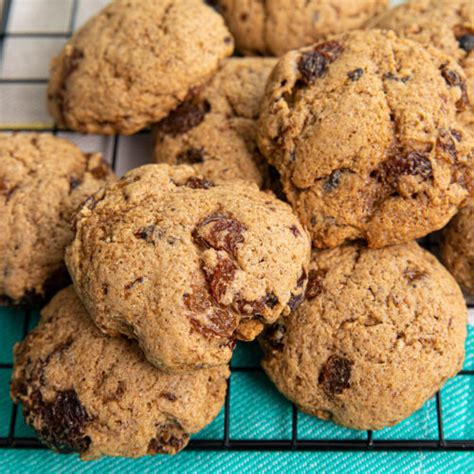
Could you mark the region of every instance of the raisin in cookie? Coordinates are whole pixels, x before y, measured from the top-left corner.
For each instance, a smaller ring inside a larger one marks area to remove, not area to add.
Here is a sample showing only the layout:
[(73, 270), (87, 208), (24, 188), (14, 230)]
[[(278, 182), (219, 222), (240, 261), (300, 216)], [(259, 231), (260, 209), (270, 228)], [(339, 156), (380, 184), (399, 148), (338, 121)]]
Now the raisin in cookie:
[(448, 378), (454, 376), (461, 368), (464, 356), (464, 343), (466, 335), (467, 311), (460, 289), (452, 277), (433, 256), (413, 242), (381, 249), (367, 249), (355, 244), (313, 253), (305, 300), (298, 310), (268, 329), (261, 340), (265, 355), (261, 365), (283, 394), (296, 403), (301, 410), (323, 419), (330, 419), (346, 427), (358, 429), (377, 429), (396, 424), (416, 410), (440, 388)]
[[(427, 47), (437, 47), (459, 62), (465, 71), (468, 96), (472, 99), (474, 95), (474, 2), (470, 0), (451, 0), (447, 1), (431, 0), (417, 0), (408, 2), (388, 11), (376, 18), (372, 24), (374, 27), (394, 30), (399, 35), (419, 42)], [(470, 106), (461, 115), (474, 134), (474, 111), (472, 101)]]
[(384, 10), (388, 2), (387, 0), (266, 0), (216, 0), (212, 2), (224, 17), (236, 41), (236, 45), (239, 50), (248, 54), (272, 55), (279, 56), (289, 51), (312, 43), (326, 35), (345, 31), (362, 27), (367, 21)]
[(256, 122), (267, 78), (277, 61), (272, 58), (232, 58), (225, 61), (221, 69), (212, 80), (192, 101), (181, 106), (155, 127), (155, 153), (156, 161), (171, 164), (191, 164), (199, 174), (217, 183), (237, 178), (251, 180), (261, 187), (266, 180), (267, 171), (264, 158), (260, 155), (256, 142)]
[(223, 364), (230, 360), (236, 337), (251, 341), (263, 328), (264, 324), (273, 322), (301, 301), (305, 286), (310, 250), (309, 237), (288, 205), (259, 190), (254, 183), (239, 181), (218, 185), (197, 176), (192, 168), (184, 165), (175, 167), (154, 164), (129, 171), (119, 182), (95, 194), (78, 213), (76, 238), (68, 249), (66, 260), (78, 294), (97, 325), (109, 335), (123, 334), (137, 340), (150, 361), (161, 369), (176, 372)]
[(454, 217), (443, 231), (441, 241), (441, 256), (445, 265), (465, 291), (470, 295), (474, 296), (474, 201), (470, 201), (469, 205), (463, 209)]
[(116, 0), (106, 7), (75, 34), (62, 51), (52, 62), (48, 94), (49, 111), (59, 125), (87, 133), (122, 134), (131, 134), (164, 117), (175, 108), (198, 87), (204, 84), (216, 71), (220, 60), (232, 53), (233, 41), (221, 17), (200, 0), (162, 0), (158, 2), (147, 0)]
[(474, 140), (459, 122), (459, 114), (468, 104), (463, 73), (459, 65), (435, 49), (432, 54), (414, 41), (399, 38), (392, 32), (370, 30), (351, 32), (333, 37), (324, 42), (289, 53), (280, 59), (268, 82), (260, 116), (259, 143), (262, 152), (280, 172), (287, 197), (302, 221), (309, 228), (315, 247), (334, 247), (351, 240), (365, 239), (371, 247), (379, 247), (411, 240), (443, 227), (473, 192)]
[(98, 154), (84, 154), (74, 145), (63, 139), (47, 134), (2, 134), (0, 138), (0, 252), (1, 260), (0, 281), (0, 304), (11, 304), (36, 305), (67, 283), (69, 279), (64, 264), (64, 249), (74, 236), (70, 226), (73, 215), (81, 203), (91, 194), (98, 190), (104, 183), (113, 179), (113, 174)]
[(146, 361), (136, 343), (121, 337), (111, 338), (100, 332), (89, 317), (71, 286), (58, 293), (43, 311), (39, 326), (30, 333), (23, 342), (15, 345), (15, 359), (11, 390), (14, 401), (22, 404), (26, 422), (33, 427), (45, 444), (56, 450), (79, 452), (84, 459), (98, 458), (102, 455), (134, 457), (159, 453), (174, 454), (185, 447), (191, 434), (197, 432), (214, 419), (224, 402), (229, 371), (227, 365), (182, 375), (171, 375), (163, 373)]

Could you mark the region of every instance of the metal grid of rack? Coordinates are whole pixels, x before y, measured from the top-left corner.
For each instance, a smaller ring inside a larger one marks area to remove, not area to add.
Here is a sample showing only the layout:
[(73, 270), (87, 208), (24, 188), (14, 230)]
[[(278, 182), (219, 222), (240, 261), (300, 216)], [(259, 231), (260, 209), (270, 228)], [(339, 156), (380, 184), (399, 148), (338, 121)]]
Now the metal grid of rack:
[[(298, 435), (298, 410), (292, 404), (291, 429), (291, 439), (233, 439), (230, 435), (231, 399), (232, 395), (230, 382), (224, 408), (223, 427), (223, 435), (221, 439), (192, 439), (186, 449), (191, 450), (290, 451), (316, 451), (320, 450), (341, 451), (411, 451), (415, 450), (436, 451), (474, 451), (474, 439), (465, 439), (461, 440), (445, 439), (443, 428), (443, 415), (441, 394), (437, 392), (435, 401), (437, 438), (433, 439), (412, 439), (408, 440), (375, 438), (371, 431), (367, 431), (364, 439), (301, 439)], [(5, 43), (8, 38), (28, 38), (33, 40), (41, 38), (57, 38), (65, 40), (70, 37), (76, 26), (78, 7), (81, 0), (70, 0), (69, 22), (66, 32), (10, 32), (7, 27), (11, 11), (15, 0), (4, 0), (0, 22), (0, 64)], [(21, 448), (40, 449), (45, 448), (36, 437), (22, 437), (15, 435), (19, 408), (12, 403), (8, 426), (8, 434), (0, 437), (0, 448)], [(53, 125), (28, 126), (11, 124), (3, 127), (0, 122), (0, 131), (42, 131), (56, 134), (60, 131)], [(34, 77), (22, 78), (0, 77), (0, 84), (38, 84), (47, 85), (47, 78)], [(117, 169), (117, 158), (122, 136), (111, 137), (112, 145), (110, 161), (115, 172)], [(233, 377), (236, 373), (254, 372), (264, 377), (263, 371), (259, 366), (247, 367), (232, 366), (231, 370)], [(22, 325), (22, 338), (26, 335), (30, 326), (31, 314), (30, 310), (24, 310), (23, 321), (17, 323)], [(463, 370), (455, 377), (474, 377), (474, 370)], [(0, 363), (0, 369), (12, 370), (12, 363)], [(143, 131), (142, 134), (148, 134), (148, 131)]]

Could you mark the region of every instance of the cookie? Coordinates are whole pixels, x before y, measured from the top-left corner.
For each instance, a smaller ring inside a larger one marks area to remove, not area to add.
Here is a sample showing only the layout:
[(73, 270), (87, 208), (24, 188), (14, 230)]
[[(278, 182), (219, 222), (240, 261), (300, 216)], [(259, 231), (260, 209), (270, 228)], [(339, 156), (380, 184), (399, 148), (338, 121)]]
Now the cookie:
[(459, 65), (437, 51), (429, 52), (416, 42), (399, 38), (392, 32), (371, 30), (351, 32), (332, 37), (324, 42), (289, 53), (280, 59), (269, 80), (263, 101), (259, 124), (259, 146), (265, 156), (281, 172), (284, 189), (291, 204), (312, 235), (313, 245), (320, 248), (336, 247), (347, 241), (365, 239), (370, 247), (381, 247), (415, 239), (443, 227), (474, 191), (473, 171), (474, 140), (459, 121), (459, 113), (468, 106), (463, 72)]
[(259, 152), (256, 143), (256, 122), (267, 78), (277, 61), (272, 58), (232, 58), (225, 61), (222, 67), (212, 80), (192, 101), (181, 106), (155, 127), (155, 157), (157, 162), (172, 164), (188, 164), (194, 167), (199, 174), (218, 183), (234, 179), (245, 179), (254, 182), (262, 188), (268, 176), (265, 161)]
[(116, 134), (131, 134), (163, 118), (209, 79), (216, 71), (221, 60), (233, 52), (233, 40), (220, 16), (200, 0), (164, 0), (157, 2), (146, 0), (117, 0), (109, 5), (89, 21), (71, 38), (62, 51), (52, 62), (48, 90), (49, 111), (58, 125), (86, 133)]
[(470, 201), (469, 205), (463, 209), (454, 217), (443, 231), (441, 241), (441, 255), (443, 262), (464, 290), (469, 294), (474, 296), (474, 201)]
[(396, 424), (411, 414), (438, 391), (447, 379), (455, 375), (462, 367), (466, 334), (467, 310), (459, 287), (451, 276), (432, 255), (413, 242), (380, 249), (368, 249), (356, 244), (313, 253), (305, 300), (297, 310), (267, 330), (261, 340), (265, 355), (261, 365), (280, 391), (303, 411), (323, 419), (330, 419), (338, 424), (355, 429), (378, 429)]
[(323, 36), (363, 27), (367, 21), (384, 10), (387, 5), (388, 0), (265, 0), (216, 0), (212, 2), (225, 18), (229, 28), (234, 36), (238, 50), (247, 54), (270, 55), (279, 56), (293, 49), (299, 48), (317, 41)]
[(266, 325), (300, 304), (305, 286), (310, 250), (309, 237), (288, 205), (259, 190), (254, 183), (238, 181), (217, 185), (196, 175), (192, 168), (184, 165), (175, 167), (154, 164), (140, 167), (129, 172), (117, 183), (96, 193), (81, 209), (76, 219), (77, 235), (67, 251), (66, 262), (79, 296), (97, 325), (109, 335), (123, 334), (138, 341), (149, 361), (164, 371), (177, 372), (224, 364), (230, 360), (236, 337), (251, 341)]
[(224, 402), (229, 371), (227, 365), (183, 375), (170, 375), (158, 370), (146, 361), (135, 343), (124, 338), (111, 338), (101, 333), (92, 322), (71, 286), (58, 293), (43, 311), (39, 325), (14, 350), (15, 359), (11, 389), (12, 398), (17, 403), (22, 403), (26, 422), (33, 427), (44, 443), (56, 450), (66, 452), (80, 452), (82, 458), (93, 459), (103, 455), (133, 457), (159, 453), (174, 454), (185, 447), (191, 434), (199, 431), (216, 417)]
[(99, 154), (82, 153), (77, 146), (63, 139), (47, 134), (1, 134), (0, 139), (0, 250), (1, 260), (0, 283), (0, 304), (35, 306), (54, 294), (56, 290), (68, 284), (69, 279), (64, 264), (64, 249), (74, 236), (70, 226), (73, 215), (81, 203), (105, 183), (114, 179), (112, 172)]
[[(417, 41), (425, 46), (438, 48), (459, 62), (465, 71), (468, 96), (472, 99), (474, 94), (474, 3), (470, 0), (451, 0), (447, 1), (431, 0), (412, 0), (388, 11), (373, 20), (371, 26), (378, 28), (391, 29), (401, 36)], [(462, 113), (463, 120), (474, 134), (474, 114), (473, 104)]]

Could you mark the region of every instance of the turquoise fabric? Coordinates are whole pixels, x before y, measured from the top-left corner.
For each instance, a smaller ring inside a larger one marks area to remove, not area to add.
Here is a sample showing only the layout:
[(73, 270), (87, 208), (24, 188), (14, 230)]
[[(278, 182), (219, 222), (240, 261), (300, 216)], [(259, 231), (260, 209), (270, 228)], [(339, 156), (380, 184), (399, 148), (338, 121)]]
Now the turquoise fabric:
[[(208, 452), (186, 451), (175, 457), (159, 456), (137, 460), (115, 459), (109, 458), (83, 464), (75, 455), (60, 455), (44, 450), (29, 451), (4, 449), (0, 451), (0, 472), (130, 472), (134, 471), (147, 472), (154, 471), (179, 472), (275, 472), (316, 471), (333, 472), (337, 471), (354, 472), (381, 470), (385, 472), (410, 472), (417, 470), (424, 472), (474, 472), (474, 453), (436, 453), (424, 452), (384, 453), (296, 452), (292, 453), (262, 452)], [(235, 371), (230, 382), (230, 439), (291, 439), (292, 405), (282, 397), (262, 373)], [(444, 435), (446, 439), (474, 439), (474, 376), (461, 375), (447, 382), (441, 393)], [(408, 419), (394, 427), (374, 432), (374, 439), (419, 439), (430, 440), (438, 438), (435, 399), (429, 401)], [(345, 429), (298, 412), (298, 439), (366, 439), (366, 432)], [(0, 364), (12, 363), (12, 345), (21, 338), (24, 323), (23, 312), (9, 309), (0, 309), (0, 316), (3, 329), (0, 334)], [(0, 436), (8, 436), (12, 405), (9, 398), (10, 368), (3, 366), (0, 370)], [(232, 363), (233, 368), (256, 367), (261, 354), (257, 344), (238, 344)], [(224, 409), (214, 422), (194, 437), (201, 439), (222, 439), (224, 428)], [(466, 356), (464, 370), (474, 370), (474, 327), (469, 326)], [(19, 409), (15, 429), (15, 437), (34, 437), (32, 430), (26, 426)], [(32, 314), (29, 326), (30, 330), (37, 322), (37, 314)]]

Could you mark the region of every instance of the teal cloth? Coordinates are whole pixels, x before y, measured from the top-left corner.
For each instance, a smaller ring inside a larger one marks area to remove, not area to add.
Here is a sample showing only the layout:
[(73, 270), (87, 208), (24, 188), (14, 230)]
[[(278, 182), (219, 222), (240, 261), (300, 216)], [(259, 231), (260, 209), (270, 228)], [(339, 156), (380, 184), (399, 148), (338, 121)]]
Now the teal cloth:
[[(199, 472), (293, 472), (324, 471), (365, 472), (369, 471), (398, 472), (474, 472), (474, 453), (437, 453), (423, 452), (383, 453), (349, 452), (209, 452), (185, 451), (174, 457), (160, 456), (132, 460), (107, 458), (98, 461), (82, 463), (76, 455), (60, 455), (47, 451), (36, 451), (3, 449), (0, 453), (0, 472), (130, 472), (134, 471)], [(231, 439), (291, 439), (291, 404), (282, 397), (263, 374), (258, 372), (233, 372), (230, 384), (230, 435)], [(460, 375), (447, 382), (441, 393), (444, 435), (446, 439), (474, 439), (474, 376)], [(408, 419), (394, 427), (374, 432), (374, 439), (438, 439), (435, 399), (429, 401)], [(298, 439), (366, 439), (366, 432), (345, 429), (298, 412)], [(2, 328), (0, 335), (0, 364), (12, 363), (12, 345), (22, 338), (23, 312), (10, 309), (0, 309)], [(11, 368), (0, 368), (0, 436), (7, 436), (12, 407), (9, 397), (9, 380), (11, 376)], [(243, 367), (257, 366), (260, 355), (259, 347), (254, 344), (239, 344), (232, 362), (234, 366)], [(223, 409), (217, 419), (193, 438), (200, 439), (223, 439), (224, 414)], [(474, 327), (469, 326), (465, 370), (474, 370)], [(25, 425), (20, 409), (15, 428), (15, 436), (20, 437), (34, 436), (33, 431)], [(36, 313), (30, 320), (30, 329), (37, 323)]]

